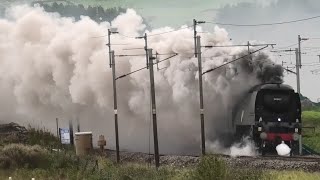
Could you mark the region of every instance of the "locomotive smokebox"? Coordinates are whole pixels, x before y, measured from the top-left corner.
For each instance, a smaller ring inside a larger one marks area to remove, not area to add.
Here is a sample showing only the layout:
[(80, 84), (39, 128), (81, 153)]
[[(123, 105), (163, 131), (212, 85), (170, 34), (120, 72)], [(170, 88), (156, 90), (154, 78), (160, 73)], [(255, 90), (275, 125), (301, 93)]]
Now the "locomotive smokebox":
[(293, 88), (284, 84), (273, 83), (269, 84), (265, 84), (259, 85), (249, 90), (249, 91), (235, 106), (232, 114), (233, 128), (235, 131), (236, 136), (241, 137), (249, 134), (254, 141), (256, 145), (260, 150), (262, 154), (273, 152), (278, 145), (282, 144), (282, 141), (292, 149), (292, 155), (297, 155), (301, 146), (299, 143), (299, 139), (301, 135), (301, 103), (299, 94), (295, 92)]

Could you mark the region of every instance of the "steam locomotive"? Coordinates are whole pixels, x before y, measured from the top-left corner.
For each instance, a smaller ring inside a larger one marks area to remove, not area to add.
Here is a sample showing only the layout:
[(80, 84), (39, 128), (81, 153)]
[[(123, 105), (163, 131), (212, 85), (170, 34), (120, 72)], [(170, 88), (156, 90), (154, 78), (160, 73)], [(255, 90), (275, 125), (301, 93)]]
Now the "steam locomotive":
[(301, 103), (299, 94), (295, 92), (293, 88), (288, 85), (278, 83), (273, 84), (265, 84), (256, 86), (250, 90), (242, 100), (234, 107), (232, 115), (232, 123), (233, 131), (237, 137), (249, 136), (255, 143), (262, 155), (275, 151), (276, 146), (284, 141), (291, 149), (290, 155), (297, 155), (301, 149), (301, 107)]

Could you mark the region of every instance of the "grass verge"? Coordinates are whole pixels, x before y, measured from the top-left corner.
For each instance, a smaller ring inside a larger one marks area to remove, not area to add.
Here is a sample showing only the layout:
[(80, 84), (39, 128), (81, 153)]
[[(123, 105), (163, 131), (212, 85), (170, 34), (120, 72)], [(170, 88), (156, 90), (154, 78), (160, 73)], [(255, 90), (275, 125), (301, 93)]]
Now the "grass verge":
[[(81, 179), (100, 180), (147, 180), (151, 179), (156, 180), (227, 180), (267, 180), (288, 179), (292, 180), (299, 179), (320, 179), (320, 173), (308, 173), (293, 171), (262, 171), (250, 169), (241, 169), (231, 168), (222, 160), (214, 156), (210, 155), (203, 157), (198, 165), (192, 168), (177, 168), (165, 166), (160, 167), (158, 170), (147, 165), (135, 164), (115, 164), (103, 157), (97, 156), (78, 157), (72, 152), (65, 152), (61, 153), (47, 151), (39, 146), (20, 145), (15, 144), (6, 146), (0, 150), (0, 157), (11, 157), (8, 159), (11, 166), (0, 166), (0, 179), (7, 179), (11, 176), (13, 180), (23, 180), (32, 178), (53, 180), (57, 179), (64, 180), (77, 180)], [(42, 162), (35, 164), (35, 162)]]
[(315, 127), (315, 131), (314, 131), (311, 129), (303, 129), (303, 144), (307, 145), (308, 146), (317, 152), (320, 153), (320, 112), (318, 111), (304, 111), (302, 114), (303, 126), (308, 126)]

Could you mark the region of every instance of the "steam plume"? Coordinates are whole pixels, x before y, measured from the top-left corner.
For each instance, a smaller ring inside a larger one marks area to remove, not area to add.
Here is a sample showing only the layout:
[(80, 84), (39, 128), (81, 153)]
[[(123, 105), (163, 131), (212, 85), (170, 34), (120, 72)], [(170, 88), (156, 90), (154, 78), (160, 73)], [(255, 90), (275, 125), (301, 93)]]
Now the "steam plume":
[[(0, 97), (2, 110), (0, 116), (1, 121), (17, 121), (51, 129), (55, 127), (55, 118), (59, 117), (65, 124), (69, 120), (79, 119), (83, 130), (90, 130), (94, 132), (95, 137), (102, 133), (106, 136), (108, 148), (114, 148), (113, 104), (111, 71), (109, 67), (108, 52), (106, 46), (106, 38), (92, 38), (106, 34), (110, 24), (106, 23), (99, 24), (86, 17), (76, 22), (69, 18), (62, 18), (55, 14), (47, 14), (40, 8), (31, 8), (27, 6), (16, 6), (7, 12), (6, 18), (0, 20)], [(200, 128), (199, 117), (199, 105), (197, 65), (197, 61), (193, 56), (193, 33), (191, 29), (184, 28), (178, 31), (148, 38), (149, 47), (160, 53), (179, 53), (179, 55), (161, 64), (165, 69), (156, 72), (155, 77), (159, 135), (160, 153), (198, 153)], [(282, 69), (278, 66), (274, 65), (267, 55), (262, 53), (257, 55), (253, 55), (251, 61), (247, 58), (204, 75), (204, 84), (206, 131), (208, 139), (214, 139), (229, 129), (230, 124), (228, 120), (231, 108), (240, 96), (254, 85), (282, 77)], [(148, 151), (149, 147), (153, 145), (150, 128), (150, 100), (149, 75), (147, 69), (117, 81), (120, 146), (122, 150), (141, 151)], [(121, 33), (112, 35), (112, 44), (130, 44), (129, 48), (138, 47), (143, 48), (144, 42), (140, 40), (123, 36), (137, 36), (141, 32), (145, 31), (142, 19), (134, 10), (128, 9), (126, 13), (119, 16), (111, 23)], [(243, 49), (237, 48), (206, 49), (203, 53), (203, 70), (215, 67), (233, 59), (233, 56), (240, 56)], [(145, 56), (139, 57), (117, 57), (116, 62), (117, 76), (121, 75), (145, 66)], [(226, 30), (216, 26), (211, 33), (202, 35), (202, 44), (213, 45), (227, 45), (231, 44)], [(143, 54), (144, 50), (123, 51), (124, 47), (113, 45), (116, 54)], [(173, 30), (170, 26), (145, 32), (152, 34)]]

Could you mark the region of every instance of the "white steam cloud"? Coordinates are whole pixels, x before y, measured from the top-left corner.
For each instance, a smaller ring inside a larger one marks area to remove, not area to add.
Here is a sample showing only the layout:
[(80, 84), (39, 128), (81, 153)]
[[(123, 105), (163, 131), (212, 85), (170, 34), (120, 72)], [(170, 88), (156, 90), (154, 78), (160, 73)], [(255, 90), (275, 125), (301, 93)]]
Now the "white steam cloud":
[(213, 142), (207, 142), (206, 144), (208, 148), (208, 151), (212, 153), (216, 153), (221, 154), (228, 155), (232, 157), (245, 156), (257, 156), (258, 154), (256, 147), (253, 141), (248, 137), (243, 137), (240, 142), (237, 142), (233, 143), (230, 147), (226, 147), (225, 148), (224, 143), (219, 142), (222, 140), (217, 140), (212, 143)]
[[(2, 109), (0, 115), (0, 121), (14, 121), (46, 128), (53, 130), (55, 126), (55, 117), (61, 118), (63, 127), (70, 120), (80, 119), (82, 130), (94, 132), (95, 137), (103, 133), (107, 139), (107, 147), (114, 148), (113, 104), (111, 71), (109, 64), (106, 38), (92, 38), (106, 34), (110, 24), (106, 23), (98, 24), (87, 17), (83, 17), (80, 21), (76, 22), (68, 18), (62, 18), (55, 14), (48, 14), (40, 8), (33, 8), (26, 6), (16, 6), (7, 12), (6, 18), (0, 19), (0, 100)], [(149, 47), (160, 53), (179, 53), (179, 55), (159, 65), (165, 69), (156, 72), (155, 77), (159, 135), (159, 145), (161, 153), (199, 153), (200, 130), (197, 61), (193, 56), (193, 33), (192, 29), (185, 28), (178, 31), (148, 38)], [(247, 60), (228, 65), (204, 76), (205, 113), (207, 138), (213, 140), (220, 133), (225, 133), (230, 125), (227, 115), (235, 102), (243, 93), (253, 86), (272, 77), (263, 75), (269, 73), (274, 66), (266, 55), (261, 54), (253, 57), (253, 61)], [(149, 76), (148, 71), (144, 70), (117, 81), (120, 145), (122, 150), (141, 151), (148, 152), (149, 146), (153, 147), (152, 127), (150, 131), (150, 99)], [(119, 16), (112, 23), (120, 33), (112, 35), (112, 44), (131, 44), (127, 46), (113, 45), (116, 54), (143, 54), (144, 50), (123, 51), (123, 48), (144, 48), (144, 41), (123, 36), (136, 36), (145, 31), (142, 19), (134, 10), (128, 9), (126, 13)], [(207, 70), (227, 62), (242, 50), (238, 48), (216, 48), (203, 51), (203, 69)], [(116, 64), (117, 76), (121, 75), (145, 66), (145, 56), (139, 57), (116, 57)], [(202, 34), (202, 44), (209, 45), (224, 45), (231, 44), (227, 31), (216, 26), (211, 33)], [(146, 32), (150, 34), (165, 32), (173, 28), (165, 27)]]
[(291, 149), (288, 145), (283, 142), (285, 141), (282, 141), (282, 143), (276, 146), (276, 150), (279, 156), (290, 156)]

